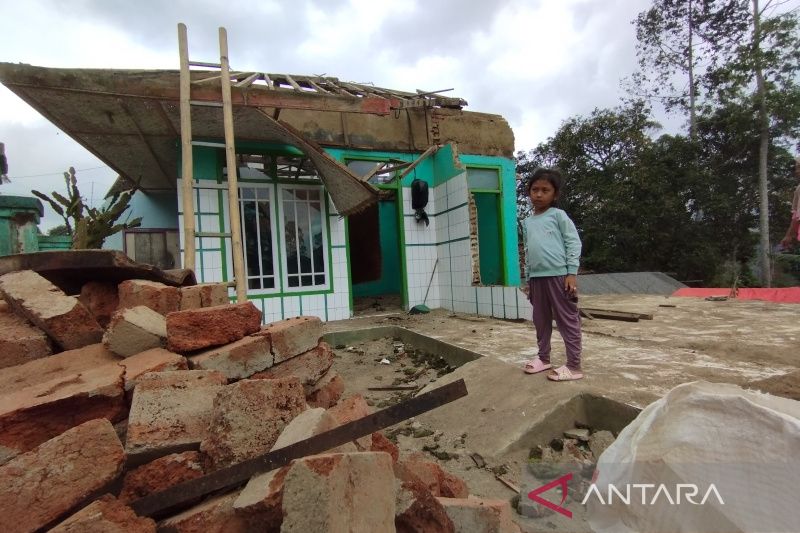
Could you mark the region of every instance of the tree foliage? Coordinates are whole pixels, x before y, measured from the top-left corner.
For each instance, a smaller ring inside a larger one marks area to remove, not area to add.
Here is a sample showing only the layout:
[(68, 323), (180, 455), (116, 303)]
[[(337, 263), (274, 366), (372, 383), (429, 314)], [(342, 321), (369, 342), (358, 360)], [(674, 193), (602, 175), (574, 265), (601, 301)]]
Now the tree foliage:
[(32, 194), (45, 201), (64, 219), (66, 232), (73, 237), (73, 249), (100, 249), (103, 243), (107, 237), (125, 229), (139, 227), (141, 223), (141, 217), (122, 223), (115, 223), (128, 208), (133, 191), (115, 192), (107, 205), (99, 209), (87, 206), (84, 202), (77, 185), (77, 179), (74, 168), (70, 167), (64, 176), (67, 192), (67, 197), (55, 191), (51, 192), (52, 198), (36, 190), (32, 190)]

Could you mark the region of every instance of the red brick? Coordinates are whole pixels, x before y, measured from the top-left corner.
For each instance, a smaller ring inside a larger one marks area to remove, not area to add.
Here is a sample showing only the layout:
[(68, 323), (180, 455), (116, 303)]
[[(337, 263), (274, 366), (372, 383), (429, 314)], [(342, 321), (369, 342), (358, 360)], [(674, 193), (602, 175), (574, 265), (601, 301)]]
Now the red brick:
[(98, 343), (77, 349), (63, 352), (48, 357), (35, 360), (18, 366), (0, 369), (0, 395), (12, 393), (29, 386), (45, 382), (71, 374), (80, 373), (86, 370), (109, 364), (116, 364), (120, 359), (101, 344)]
[(125, 476), (122, 489), (119, 498), (121, 502), (129, 503), (152, 493), (159, 492), (177, 484), (203, 476), (205, 472), (202, 459), (199, 453), (194, 451), (164, 456), (128, 472)]
[(189, 357), (193, 368), (200, 369), (221, 371), (230, 381), (249, 377), (253, 374), (271, 366), (273, 361), (269, 337), (259, 336), (248, 336), (226, 345), (209, 349)]
[(399, 460), (399, 451), (398, 447), (380, 432), (374, 432), (371, 436), (371, 444), (368, 450), (375, 452), (381, 451), (388, 453), (392, 458), (394, 464)]
[(103, 344), (120, 357), (127, 357), (154, 348), (163, 347), (166, 343), (166, 322), (164, 316), (145, 306), (138, 306), (132, 308), (122, 309), (115, 313), (103, 337)]
[(114, 313), (119, 306), (119, 300), (117, 284), (109, 282), (100, 282), (92, 281), (84, 284), (78, 297), (79, 301), (86, 307), (95, 319), (103, 328), (107, 327)]
[(301, 316), (272, 323), (262, 328), (260, 334), (269, 336), (272, 342), (272, 347), (276, 365), (281, 362), (306, 352), (316, 347), (322, 335), (322, 323), (318, 317)]
[(458, 477), (442, 469), (438, 464), (426, 460), (422, 454), (417, 452), (410, 455), (402, 459), (400, 463), (423, 482), (433, 495), (438, 497), (455, 498), (466, 498), (469, 493), (466, 483)]
[(213, 407), (213, 416), (208, 429), (208, 435), (201, 444), (201, 449), (208, 457), (214, 468), (231, 465), (264, 453), (270, 450), (287, 424), (295, 417), (307, 408), (301, 384), (293, 379), (279, 380), (245, 380), (229, 385), (216, 396)]
[[(159, 531), (168, 531), (176, 533), (251, 533), (257, 531), (278, 531), (258, 528), (254, 528), (252, 524), (248, 523), (248, 517), (242, 516), (234, 511), (233, 503), (239, 494), (235, 492), (215, 497), (203, 503), (177, 515), (159, 522), (158, 527)], [(260, 522), (257, 517), (251, 517), (256, 524)]]
[(140, 377), (133, 393), (125, 445), (130, 465), (139, 465), (165, 455), (190, 450), (197, 450), (200, 443), (207, 434), (213, 411), (214, 398), (225, 386), (227, 379), (219, 372), (198, 370), (147, 373)]
[(114, 422), (124, 419), (127, 411), (123, 387), (123, 368), (115, 364), (108, 364), (78, 373), (66, 374), (42, 383), (38, 383), (0, 397), (0, 463), (19, 452), (25, 452), (71, 428), (93, 419), (104, 418)]
[(338, 402), (345, 389), (345, 384), (341, 377), (335, 371), (331, 369), (326, 374), (314, 387), (311, 393), (306, 396), (306, 400), (310, 407), (315, 407), (330, 408)]
[(304, 387), (305, 394), (311, 394), (315, 386), (331, 367), (333, 363), (333, 354), (328, 343), (321, 342), (319, 345), (305, 353), (285, 361), (266, 370), (253, 375), (250, 379), (270, 379), (292, 377), (298, 379)]
[(279, 531), (283, 520), (282, 502), (283, 494), (283, 484), (290, 467), (286, 466), (252, 478), (246, 487), (238, 495), (233, 505), (236, 512), (239, 516), (244, 516), (250, 519), (259, 518), (260, 531)]
[(190, 286), (181, 287), (180, 290), (181, 299), (180, 304), (180, 310), (185, 310), (224, 305), (229, 303), (227, 283), (209, 283)]
[(143, 305), (165, 316), (180, 309), (180, 292), (178, 288), (170, 286), (157, 282), (145, 280), (125, 280), (118, 285), (119, 309), (126, 309)]
[(520, 527), (513, 522), (510, 505), (508, 500), (468, 498), (437, 498), (454, 524), (456, 533), (520, 533)]
[(86, 308), (75, 298), (67, 295), (43, 277), (32, 271), (19, 271), (0, 276), (0, 293), (13, 309), (16, 314), (23, 317), (45, 332), (58, 346), (65, 350), (73, 349), (100, 342), (104, 331)]
[(119, 365), (123, 366), (125, 370), (124, 381), (125, 392), (131, 394), (140, 377), (145, 374), (151, 372), (159, 372), (179, 370), (186, 370), (188, 367), (187, 359), (181, 355), (170, 352), (162, 348), (154, 348), (137, 354), (119, 361)]
[(12, 313), (3, 301), (3, 305), (0, 309), (0, 369), (22, 364), (51, 355), (52, 349), (48, 337), (43, 331), (24, 319)]
[(239, 304), (234, 304), (175, 312), (167, 315), (168, 350), (179, 352), (189, 352), (209, 347), (227, 344), (238, 340), (248, 335), (259, 331), (261, 322), (261, 312), (250, 302)]
[[(284, 516), (281, 528), (282, 533), (305, 533), (317, 531), (373, 531), (378, 532), (394, 530), (395, 507), (394, 480), (390, 458), (386, 453), (362, 452), (364, 453), (329, 454), (306, 457), (293, 461), (283, 483), (282, 509)], [(314, 502), (313, 509), (309, 509), (309, 502)]]
[(395, 525), (397, 533), (455, 533), (455, 527), (441, 504), (419, 480), (401, 482), (396, 485), (395, 516)]
[[(371, 410), (366, 401), (359, 393), (344, 399), (327, 411), (334, 417), (338, 425), (343, 425), (349, 422), (360, 419), (371, 414)], [(359, 450), (364, 451), (370, 448), (372, 440), (371, 436), (365, 436), (354, 441)]]
[(156, 533), (156, 524), (152, 519), (137, 516), (134, 511), (108, 493), (87, 506), (48, 532), (49, 533)]
[(0, 468), (0, 531), (32, 531), (46, 527), (63, 518), (83, 504), (93, 495), (109, 486), (121, 473), (125, 459), (121, 444), (110, 422), (104, 418), (86, 422), (46, 442), (37, 448), (14, 459)]

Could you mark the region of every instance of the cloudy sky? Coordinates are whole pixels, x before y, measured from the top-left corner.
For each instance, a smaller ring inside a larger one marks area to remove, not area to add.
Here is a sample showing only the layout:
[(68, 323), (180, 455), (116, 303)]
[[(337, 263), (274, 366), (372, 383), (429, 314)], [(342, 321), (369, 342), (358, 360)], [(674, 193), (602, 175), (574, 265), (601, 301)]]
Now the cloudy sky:
[[(449, 94), (467, 99), (469, 110), (502, 114), (515, 132), (517, 150), (529, 150), (552, 135), (565, 118), (619, 103), (619, 80), (635, 69), (634, 29), (630, 22), (651, 3), (647, 0), (346, 0), (170, 1), (73, 0), (69, 2), (38, 0), (0, 0), (4, 23), (0, 38), (0, 62), (18, 62), (50, 67), (141, 68), (178, 69), (177, 22), (187, 23), (191, 59), (212, 61), (219, 57), (217, 27), (227, 27), (232, 69), (305, 74), (325, 74), (345, 80), (410, 91), (455, 88)], [(4, 87), (0, 85), (0, 142), (5, 142), (12, 183), (0, 186), (2, 194), (27, 194), (33, 188), (46, 192), (63, 187), (62, 172), (71, 165), (77, 169), (81, 191), (92, 202), (99, 203), (115, 177), (113, 172)], [(42, 227), (47, 229), (61, 221), (49, 208)]]

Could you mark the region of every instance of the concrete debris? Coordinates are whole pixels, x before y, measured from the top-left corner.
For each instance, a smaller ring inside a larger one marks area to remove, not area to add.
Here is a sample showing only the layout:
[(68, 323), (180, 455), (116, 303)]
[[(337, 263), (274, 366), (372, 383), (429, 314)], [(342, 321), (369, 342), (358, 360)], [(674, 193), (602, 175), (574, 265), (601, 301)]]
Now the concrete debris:
[[(233, 503), (237, 499), (238, 493), (233, 493), (215, 497), (201, 504), (172, 517), (159, 522), (158, 531), (169, 531), (177, 533), (244, 533), (259, 530), (251, 528), (248, 524), (247, 518), (234, 512)], [(265, 528), (260, 531), (276, 531), (278, 530)]]
[(100, 342), (104, 331), (94, 318), (78, 299), (67, 295), (46, 279), (33, 271), (19, 271), (0, 276), (0, 294), (15, 312), (29, 321), (45, 332), (58, 346), (65, 350), (79, 348), (89, 344)]
[(129, 503), (152, 493), (159, 492), (180, 483), (201, 477), (206, 473), (200, 453), (196, 451), (190, 451), (182, 453), (172, 454), (157, 459), (139, 467), (127, 473), (124, 478), (122, 489), (119, 496), (119, 500), (124, 503)]
[(298, 379), (302, 384), (307, 395), (312, 393), (316, 385), (328, 371), (333, 363), (333, 354), (328, 343), (320, 342), (319, 345), (306, 352), (287, 360), (267, 370), (253, 375), (251, 379), (270, 379), (292, 377)]
[(183, 310), (194, 309), (224, 305), (229, 303), (227, 283), (207, 283), (190, 286), (180, 287), (180, 301), (179, 310)]
[(175, 312), (167, 315), (167, 323), (168, 349), (180, 353), (190, 352), (214, 346), (219, 346), (233, 342), (260, 330), (261, 320), (261, 312), (250, 302), (226, 305)]
[(463, 480), (456, 476), (447, 472), (436, 463), (426, 460), (422, 453), (416, 452), (400, 459), (400, 463), (404, 467), (421, 481), (434, 496), (449, 498), (467, 498), (469, 494), (468, 488), (466, 484)]
[(590, 432), (587, 428), (575, 428), (564, 432), (564, 436), (569, 439), (574, 439), (579, 440), (583, 442), (589, 442)]
[(214, 399), (227, 383), (225, 376), (218, 372), (201, 370), (152, 372), (143, 375), (134, 389), (129, 418), (125, 447), (131, 465), (139, 465), (167, 454), (198, 449), (201, 442), (207, 435), (214, 411)]
[(96, 500), (55, 527), (48, 533), (156, 533), (156, 524), (152, 519), (138, 516), (122, 502), (107, 494)]
[(166, 343), (166, 321), (164, 316), (145, 306), (138, 306), (119, 311), (114, 315), (103, 337), (102, 343), (116, 354), (122, 357), (127, 357), (154, 348), (164, 347)]
[(262, 328), (259, 334), (269, 336), (272, 343), (272, 348), (276, 364), (309, 351), (316, 347), (322, 335), (322, 321), (317, 317), (301, 316), (272, 323)]
[(306, 400), (309, 406), (314, 407), (330, 408), (338, 402), (345, 389), (345, 384), (341, 377), (333, 370), (329, 370), (326, 374), (315, 386), (311, 392), (307, 395)]
[(452, 521), (441, 504), (419, 480), (410, 480), (408, 481), (399, 481), (396, 485), (395, 508), (395, 528), (400, 533), (424, 532), (437, 533), (454, 533), (455, 529)]
[[(292, 463), (284, 481), (282, 503), (283, 519), (281, 533), (304, 533), (315, 531), (376, 533), (394, 531), (395, 509), (394, 478), (391, 460), (387, 453), (376, 452), (361, 452), (345, 454), (329, 454), (306, 457)], [(313, 512), (309, 512), (309, 502), (315, 502)]]
[(187, 359), (181, 355), (170, 352), (162, 348), (154, 348), (133, 355), (117, 363), (125, 369), (124, 380), (124, 388), (127, 394), (131, 395), (140, 377), (151, 372), (161, 372), (175, 370), (187, 370), (188, 366)]
[(607, 448), (614, 442), (615, 438), (613, 434), (609, 431), (604, 430), (593, 433), (589, 438), (588, 445), (595, 459), (598, 459)]
[(47, 335), (41, 330), (23, 318), (19, 317), (12, 313), (5, 302), (0, 302), (0, 369), (22, 364), (51, 355), (52, 349)]
[(164, 316), (172, 312), (180, 310), (181, 295), (179, 289), (159, 282), (144, 280), (125, 280), (118, 285), (119, 309), (131, 308), (143, 305)]
[(111, 320), (113, 315), (119, 307), (119, 297), (117, 284), (109, 282), (98, 282), (93, 281), (83, 284), (78, 299), (89, 311), (101, 327), (106, 328)]
[(270, 338), (264, 336), (248, 336), (231, 343), (206, 350), (189, 357), (193, 368), (219, 371), (231, 380), (247, 378), (272, 366), (274, 359), (271, 350)]
[[(371, 409), (364, 398), (359, 393), (339, 402), (328, 410), (339, 426), (364, 417), (371, 414)], [(362, 451), (370, 449), (371, 443), (371, 436), (366, 436), (358, 439), (354, 442), (358, 449)]]
[(125, 459), (123, 448), (110, 422), (104, 419), (96, 419), (77, 426), (46, 442), (37, 448), (14, 459), (0, 468), (0, 531), (33, 531), (47, 527), (66, 516), (117, 479), (122, 470)]
[(513, 522), (510, 505), (507, 500), (468, 498), (441, 498), (436, 498), (443, 506), (448, 516), (452, 520), (456, 533), (520, 533), (520, 527)]
[(201, 449), (207, 456), (214, 469), (234, 464), (267, 452), (271, 449), (288, 423), (307, 408), (302, 387), (296, 379), (276, 379), (274, 380), (243, 380), (228, 386), (219, 391), (213, 402), (213, 410), (207, 433), (202, 442)]

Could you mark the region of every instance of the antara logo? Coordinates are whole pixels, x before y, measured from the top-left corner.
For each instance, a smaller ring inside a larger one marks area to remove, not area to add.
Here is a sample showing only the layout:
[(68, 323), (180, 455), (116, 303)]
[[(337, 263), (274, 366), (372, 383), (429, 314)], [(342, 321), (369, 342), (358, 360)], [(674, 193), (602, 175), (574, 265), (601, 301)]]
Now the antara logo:
[[(696, 484), (676, 484), (672, 491), (664, 484), (626, 484), (623, 491), (612, 483), (607, 486), (605, 497), (595, 483), (599, 472), (595, 471), (591, 484), (581, 503), (585, 506), (593, 496), (600, 505), (612, 505), (616, 497), (622, 504), (629, 505), (638, 491), (642, 505), (654, 505), (660, 501), (665, 501), (672, 505), (680, 505), (684, 502), (695, 505), (703, 505), (713, 496), (720, 505), (725, 505), (723, 498), (714, 484), (710, 484), (700, 500), (695, 500), (702, 492)], [(562, 506), (567, 497), (569, 481), (573, 479), (573, 474), (569, 473), (528, 493), (530, 499), (545, 507), (572, 519), (572, 512)], [(556, 504), (541, 497), (541, 493), (560, 486), (561, 498), (560, 504)]]

